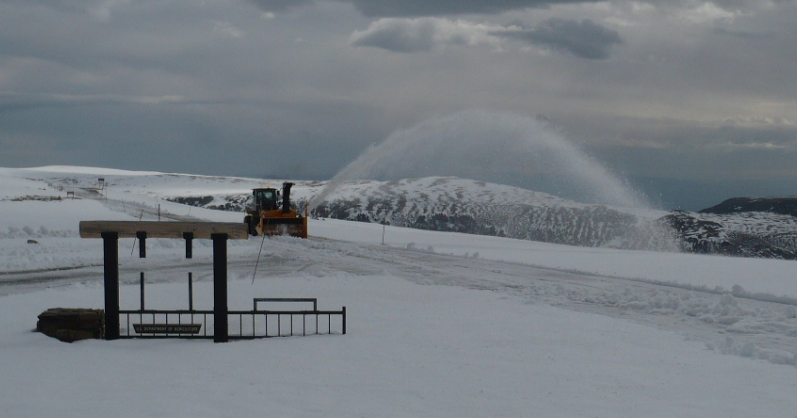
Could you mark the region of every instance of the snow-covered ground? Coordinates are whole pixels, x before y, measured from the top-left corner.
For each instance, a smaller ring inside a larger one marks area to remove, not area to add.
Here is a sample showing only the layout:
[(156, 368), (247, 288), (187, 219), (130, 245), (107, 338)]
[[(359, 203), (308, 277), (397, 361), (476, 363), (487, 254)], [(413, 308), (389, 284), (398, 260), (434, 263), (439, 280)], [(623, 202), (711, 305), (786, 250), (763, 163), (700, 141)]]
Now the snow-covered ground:
[[(156, 220), (159, 204), (163, 220), (186, 217), (240, 223), (242, 214), (203, 210), (161, 200), (168, 190), (195, 190), (209, 194), (232, 193), (263, 185), (259, 180), (176, 175), (67, 167), (50, 167), (35, 169), (0, 169), (0, 371), (0, 404), (8, 417), (85, 416), (139, 416), (464, 417), (507, 416), (609, 417), (797, 417), (797, 279), (794, 262), (573, 247), (489, 237), (424, 231), (331, 220), (311, 220), (309, 240), (281, 237), (266, 239), (255, 276), (254, 268), (262, 240), (229, 241), (231, 309), (249, 309), (252, 297), (319, 297), (320, 309), (348, 308), (348, 334), (215, 343), (209, 341), (151, 340), (85, 341), (69, 345), (33, 332), (38, 313), (56, 306), (102, 308), (102, 241), (78, 238), (79, 220)], [(183, 260), (183, 242), (150, 239), (146, 259), (138, 259), (133, 240), (121, 239), (122, 308), (138, 308), (138, 271), (147, 270), (147, 307), (179, 310), (187, 307), (186, 273), (196, 274), (195, 308), (212, 309), (210, 243), (196, 240), (193, 260)], [(141, 178), (97, 193), (85, 191), (102, 178)], [(77, 199), (65, 199), (69, 190), (76, 191)], [(72, 187), (64, 187), (63, 178), (73, 178)]]

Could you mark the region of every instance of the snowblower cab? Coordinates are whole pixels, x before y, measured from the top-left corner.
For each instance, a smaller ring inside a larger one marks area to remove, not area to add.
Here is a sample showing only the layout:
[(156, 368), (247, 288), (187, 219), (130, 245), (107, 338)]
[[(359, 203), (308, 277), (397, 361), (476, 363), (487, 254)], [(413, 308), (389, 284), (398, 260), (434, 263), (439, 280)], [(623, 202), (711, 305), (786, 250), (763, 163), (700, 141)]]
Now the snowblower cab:
[(280, 194), (279, 191), (273, 188), (262, 188), (260, 189), (253, 189), (253, 194), (255, 205), (257, 212), (275, 210), (279, 209), (278, 199)]
[(291, 209), (290, 198), (290, 190), (294, 183), (285, 182), (281, 192), (274, 188), (261, 188), (253, 189), (253, 199), (251, 207), (247, 207), (244, 221), (248, 226), (249, 234), (254, 236), (261, 235), (271, 236), (276, 235), (288, 235), (307, 239), (307, 216), (301, 217), (295, 209)]

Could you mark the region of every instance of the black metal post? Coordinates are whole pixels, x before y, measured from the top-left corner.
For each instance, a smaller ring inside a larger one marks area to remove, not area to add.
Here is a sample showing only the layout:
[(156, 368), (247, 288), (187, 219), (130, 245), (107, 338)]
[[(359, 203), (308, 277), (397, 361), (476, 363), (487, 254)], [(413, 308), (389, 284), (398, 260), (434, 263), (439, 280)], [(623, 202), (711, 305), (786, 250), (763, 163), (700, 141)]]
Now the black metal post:
[(146, 239), (147, 235), (146, 231), (137, 231), (136, 234), (137, 239), (138, 237), (139, 243), (139, 254), (140, 258), (146, 258)]
[(186, 245), (186, 251), (185, 255), (186, 259), (191, 259), (192, 257), (192, 243), (194, 236), (195, 235), (191, 232), (184, 232), (183, 235)]
[(188, 272), (188, 281), (189, 301), (189, 311), (193, 311), (193, 285), (192, 272)]
[(213, 244), (214, 284), (214, 342), (228, 342), (228, 315), (227, 292), (227, 243), (228, 235), (223, 233), (221, 234), (213, 233), (211, 237)]
[(104, 259), (104, 286), (105, 308), (105, 340), (114, 340), (119, 338), (120, 330), (119, 309), (119, 273), (118, 250), (118, 232), (104, 232), (100, 234), (103, 239)]
[(143, 311), (145, 310), (145, 274), (144, 272), (140, 272), (140, 310)]
[(342, 309), (342, 334), (345, 335), (346, 333), (346, 309), (345, 305)]

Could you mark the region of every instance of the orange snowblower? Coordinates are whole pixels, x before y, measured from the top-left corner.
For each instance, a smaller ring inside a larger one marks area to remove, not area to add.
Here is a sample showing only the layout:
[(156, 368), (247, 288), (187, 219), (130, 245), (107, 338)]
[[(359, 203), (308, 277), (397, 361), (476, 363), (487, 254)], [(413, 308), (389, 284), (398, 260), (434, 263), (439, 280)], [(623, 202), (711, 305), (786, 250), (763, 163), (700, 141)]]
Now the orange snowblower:
[(291, 208), (290, 199), (290, 191), (294, 183), (284, 181), (282, 191), (270, 187), (253, 189), (253, 196), (254, 200), (252, 205), (247, 205), (244, 221), (248, 226), (249, 234), (255, 236), (262, 235), (266, 236), (281, 235), (288, 235), (307, 239), (307, 214), (303, 217), (298, 214), (296, 210)]

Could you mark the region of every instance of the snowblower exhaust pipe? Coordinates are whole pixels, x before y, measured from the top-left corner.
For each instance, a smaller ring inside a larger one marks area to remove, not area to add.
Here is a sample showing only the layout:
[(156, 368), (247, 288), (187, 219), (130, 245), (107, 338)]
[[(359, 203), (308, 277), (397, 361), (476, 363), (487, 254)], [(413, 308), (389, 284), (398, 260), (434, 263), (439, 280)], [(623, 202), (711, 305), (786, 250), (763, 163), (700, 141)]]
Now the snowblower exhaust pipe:
[(282, 208), (283, 214), (288, 214), (290, 211), (290, 190), (294, 183), (288, 182), (283, 182), (282, 199)]

